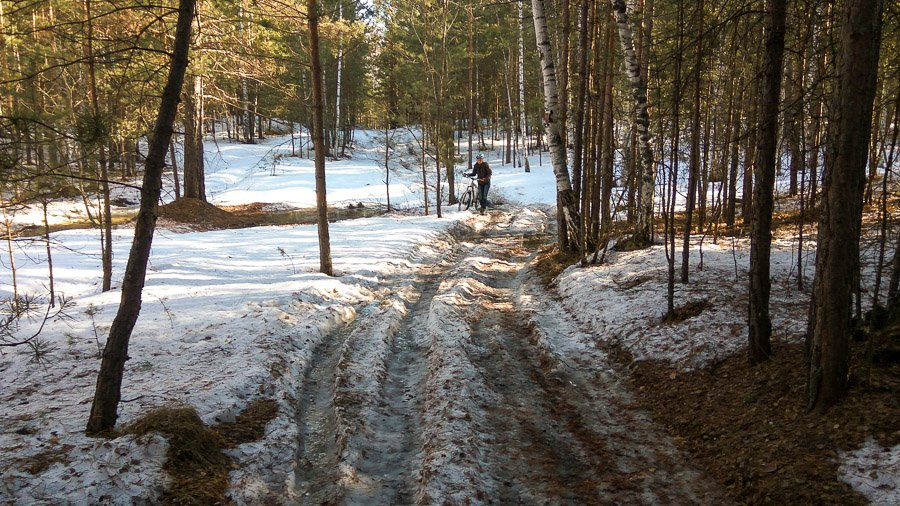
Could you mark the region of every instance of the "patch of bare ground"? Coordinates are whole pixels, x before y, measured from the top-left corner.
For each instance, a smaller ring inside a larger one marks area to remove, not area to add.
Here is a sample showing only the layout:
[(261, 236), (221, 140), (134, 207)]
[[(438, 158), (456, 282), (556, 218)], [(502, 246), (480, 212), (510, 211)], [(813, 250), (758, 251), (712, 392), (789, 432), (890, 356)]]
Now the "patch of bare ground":
[(857, 449), (868, 438), (874, 438), (886, 447), (900, 443), (900, 364), (892, 352), (900, 343), (900, 324), (871, 335), (868, 341), (854, 343), (851, 386), (846, 399), (823, 416), (808, 413), (805, 404), (806, 367), (803, 345), (775, 345), (772, 360), (756, 366), (749, 365), (744, 353), (733, 356), (711, 369), (682, 373), (662, 363), (638, 363), (632, 379), (637, 397), (684, 447), (707, 469), (736, 501), (747, 504), (865, 504), (866, 500), (838, 478), (838, 452)]
[(187, 226), (196, 231), (207, 231), (211, 230), (246, 227), (251, 225), (253, 221), (246, 218), (219, 208), (202, 200), (190, 198), (183, 198), (159, 207), (160, 226), (169, 228), (173, 225)]
[(560, 251), (557, 245), (544, 250), (538, 255), (535, 265), (535, 270), (544, 284), (548, 286), (552, 284), (553, 280), (568, 267), (578, 261), (578, 254), (574, 252), (570, 252)]
[[(313, 224), (317, 223), (317, 211), (314, 207), (288, 210), (276, 209), (272, 204), (258, 203), (218, 207), (198, 199), (184, 198), (159, 207), (160, 227), (175, 230), (205, 231), (269, 225), (283, 225), (294, 224), (298, 225)], [(337, 221), (378, 215), (385, 211), (376, 207), (367, 207), (360, 203), (355, 205), (351, 204), (345, 207), (329, 207), (328, 212), (329, 221)]]

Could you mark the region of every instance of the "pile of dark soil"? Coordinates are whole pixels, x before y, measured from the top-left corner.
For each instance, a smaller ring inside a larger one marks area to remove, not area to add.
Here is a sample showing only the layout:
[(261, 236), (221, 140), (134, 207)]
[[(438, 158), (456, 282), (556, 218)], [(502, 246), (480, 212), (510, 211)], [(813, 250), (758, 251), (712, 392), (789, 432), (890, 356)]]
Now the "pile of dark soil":
[[(257, 203), (221, 208), (197, 199), (183, 198), (160, 207), (159, 214), (161, 221), (158, 225), (162, 227), (181, 228), (185, 227), (195, 231), (204, 231), (270, 225), (302, 225), (315, 224), (317, 220), (317, 211), (315, 207), (275, 211), (270, 204)], [(328, 222), (382, 215), (386, 210), (371, 206), (367, 207), (361, 204), (344, 207), (328, 207)]]
[(247, 218), (233, 214), (201, 200), (189, 198), (183, 198), (159, 207), (159, 215), (161, 219), (178, 224), (188, 225), (197, 231), (247, 227), (253, 224)]
[[(745, 504), (865, 504), (866, 500), (838, 479), (838, 452), (857, 449), (869, 437), (887, 447), (900, 443), (900, 362), (880, 359), (885, 341), (873, 335), (868, 341), (855, 343), (850, 391), (843, 402), (824, 415), (809, 414), (806, 409), (806, 364), (803, 345), (776, 345), (771, 361), (755, 366), (749, 364), (744, 353), (735, 355), (711, 369), (682, 373), (668, 365), (659, 363), (639, 363), (633, 374), (634, 389), (640, 401), (725, 489), (737, 502)], [(889, 341), (896, 340), (898, 326), (884, 331), (893, 336)]]

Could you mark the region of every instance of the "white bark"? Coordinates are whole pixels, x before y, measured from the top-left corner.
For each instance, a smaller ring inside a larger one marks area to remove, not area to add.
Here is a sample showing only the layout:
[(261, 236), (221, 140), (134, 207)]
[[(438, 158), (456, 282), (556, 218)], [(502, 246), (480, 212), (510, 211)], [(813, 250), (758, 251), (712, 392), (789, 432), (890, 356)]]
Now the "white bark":
[(556, 177), (558, 200), (569, 234), (572, 239), (571, 244), (576, 245), (580, 243), (578, 237), (580, 218), (576, 205), (576, 199), (572, 188), (566, 161), (565, 145), (563, 146), (558, 119), (559, 115), (559, 101), (556, 74), (550, 41), (548, 34), (543, 0), (532, 0), (534, 26), (537, 46), (541, 56), (541, 66), (544, 90), (545, 115), (552, 166)]
[(647, 85), (641, 73), (640, 65), (635, 53), (632, 30), (628, 22), (626, 3), (622, 0), (613, 0), (613, 9), (624, 57), (625, 71), (632, 87), (634, 102), (634, 120), (638, 137), (639, 162), (640, 177), (639, 196), (636, 212), (635, 239), (640, 242), (649, 242), (652, 228), (653, 216), (653, 208), (656, 176), (651, 144), (651, 137), (649, 129), (649, 120), (647, 90)]
[[(244, 138), (245, 142), (252, 142), (253, 140), (251, 136), (252, 120), (250, 113), (250, 108), (247, 83), (246, 78), (242, 76), (241, 81), (242, 104), (244, 109), (243, 114), (243, 122)], [(239, 30), (242, 35), (245, 33), (245, 29), (243, 17), (243, 9), (242, 2), (239, 6)], [(248, 23), (247, 32), (249, 33), (249, 21)], [(248, 36), (248, 46), (249, 44), (249, 35)]]
[[(336, 102), (335, 106), (336, 110), (335, 117), (335, 137), (334, 141), (336, 146), (342, 146), (342, 131), (343, 131), (341, 123), (341, 99), (342, 59), (343, 53), (339, 42), (339, 47), (337, 57), (336, 93)], [(339, 3), (339, 12), (338, 10), (339, 22), (342, 18), (342, 3)]]
[(525, 84), (524, 77), (524, 43), (523, 0), (518, 1), (518, 24), (519, 32), (518, 73), (519, 103), (519, 124), (521, 144), (521, 160), (523, 160), (525, 172), (530, 172), (530, 165), (527, 157), (526, 130), (525, 97), (525, 93), (524, 88)]

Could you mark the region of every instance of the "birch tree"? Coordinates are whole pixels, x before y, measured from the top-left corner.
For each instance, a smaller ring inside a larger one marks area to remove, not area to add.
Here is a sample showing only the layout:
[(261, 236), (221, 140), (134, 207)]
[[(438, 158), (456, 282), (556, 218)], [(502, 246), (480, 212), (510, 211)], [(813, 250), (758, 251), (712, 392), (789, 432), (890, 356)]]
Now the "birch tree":
[(518, 43), (518, 69), (519, 111), (519, 129), (520, 133), (517, 137), (521, 140), (520, 153), (524, 164), (525, 172), (530, 172), (530, 165), (527, 156), (528, 152), (527, 148), (525, 98), (524, 43), (524, 10), (523, 8), (524, 0), (520, 0), (517, 4), (518, 8), (518, 30), (519, 34)]
[(571, 187), (571, 181), (567, 165), (565, 147), (562, 142), (561, 131), (558, 119), (559, 115), (559, 102), (554, 61), (548, 32), (543, 0), (532, 0), (533, 15), (536, 43), (540, 53), (541, 69), (543, 81), (545, 112), (544, 118), (548, 131), (548, 142), (551, 155), (551, 160), (556, 180), (558, 205), (562, 211), (560, 218), (565, 222), (560, 224), (566, 226), (571, 239), (568, 243), (575, 248), (580, 242), (580, 214), (577, 207), (577, 198)]
[(647, 93), (647, 84), (642, 74), (640, 65), (635, 52), (632, 30), (628, 20), (628, 13), (625, 0), (614, 0), (612, 5), (623, 53), (626, 75), (631, 85), (634, 103), (633, 114), (638, 137), (639, 171), (638, 201), (636, 207), (634, 241), (638, 244), (649, 244), (653, 225), (653, 211), (656, 175), (651, 140)]

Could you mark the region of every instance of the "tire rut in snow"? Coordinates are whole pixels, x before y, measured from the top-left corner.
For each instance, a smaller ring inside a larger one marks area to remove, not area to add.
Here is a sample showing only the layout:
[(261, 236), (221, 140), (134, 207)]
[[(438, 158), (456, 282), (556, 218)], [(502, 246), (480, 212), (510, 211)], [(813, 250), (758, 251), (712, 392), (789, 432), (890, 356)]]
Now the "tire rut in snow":
[(469, 357), (483, 376), (486, 385), (495, 395), (487, 417), (490, 429), (485, 438), (490, 447), (486, 457), (498, 471), (496, 495), (500, 503), (559, 503), (584, 504), (596, 501), (601, 492), (600, 471), (611, 466), (602, 438), (591, 432), (583, 419), (581, 406), (584, 402), (568, 385), (547, 374), (529, 340), (530, 328), (526, 317), (518, 312), (515, 302), (520, 272), (531, 257), (512, 246), (510, 239), (488, 238), (484, 246), (496, 256), (483, 266), (479, 276), (485, 285), (485, 291), (481, 294), (480, 311), (471, 321), (472, 340), (479, 345), (470, 348)]
[(335, 380), (334, 373), (340, 355), (341, 345), (346, 336), (348, 327), (345, 326), (329, 333), (314, 350), (310, 365), (306, 371), (298, 399), (297, 420), (298, 428), (297, 467), (295, 471), (295, 493), (301, 504), (321, 504), (334, 503), (341, 495), (337, 483), (339, 478), (337, 465), (339, 458), (338, 449), (336, 444), (337, 434), (333, 404)]
[(522, 251), (523, 234), (535, 235), (534, 212), (523, 210), (514, 215), (491, 213), (492, 224), (459, 240), (433, 245), (430, 257), (413, 262), (421, 267), (408, 277), (391, 282), (379, 299), (362, 310), (354, 321), (328, 338), (317, 350), (301, 396), (302, 461), (297, 476), (300, 504), (567, 504), (728, 503), (721, 492), (689, 464), (689, 460), (631, 399), (626, 387), (592, 337), (577, 330), (578, 325), (530, 277), (527, 267), (534, 254)]
[[(373, 332), (370, 326), (363, 332), (356, 333), (346, 344), (339, 374), (338, 400), (348, 430), (344, 452), (346, 500), (347, 504), (411, 504), (414, 500), (421, 468), (422, 390), (426, 372), (422, 331), (431, 301), (448, 266), (454, 262), (454, 249), (440, 261), (420, 269), (412, 283), (396, 291), (389, 303), (400, 309), (393, 312), (401, 318), (380, 317), (382, 328), (386, 321), (394, 320), (393, 328)], [(368, 396), (364, 399), (362, 375), (368, 374), (378, 377), (378, 385), (368, 389)]]
[(423, 351), (417, 329), (428, 312), (428, 305), (445, 270), (454, 261), (451, 237), (446, 237), (430, 245), (408, 261), (414, 268), (399, 274), (396, 280), (387, 280), (379, 298), (361, 310), (353, 321), (330, 334), (315, 352), (301, 391), (298, 422), (300, 435), (296, 495), (300, 504), (410, 504), (416, 491), (421, 459), (421, 381), (425, 374)]
[[(533, 256), (520, 249), (522, 237), (509, 222), (500, 222), (480, 235), (471, 236), (466, 257), (448, 272), (446, 281), (432, 303), (429, 358), (424, 434), (423, 481), (418, 503), (527, 504), (729, 504), (723, 490), (692, 465), (689, 458), (630, 398), (626, 384), (591, 336), (581, 333), (576, 324), (547, 293), (535, 286), (527, 266)], [(520, 218), (504, 217), (513, 223)]]
[(532, 276), (523, 283), (522, 291), (531, 295), (520, 298), (519, 307), (526, 315), (532, 330), (530, 338), (548, 378), (583, 397), (583, 423), (602, 440), (612, 465), (602, 471), (600, 477), (603, 484), (601, 496), (604, 502), (620, 504), (732, 504), (721, 487), (693, 464), (688, 454), (679, 449), (663, 427), (656, 425), (649, 414), (639, 407), (628, 389), (627, 372), (621, 371), (597, 345), (595, 337), (579, 330), (579, 325), (547, 291)]

